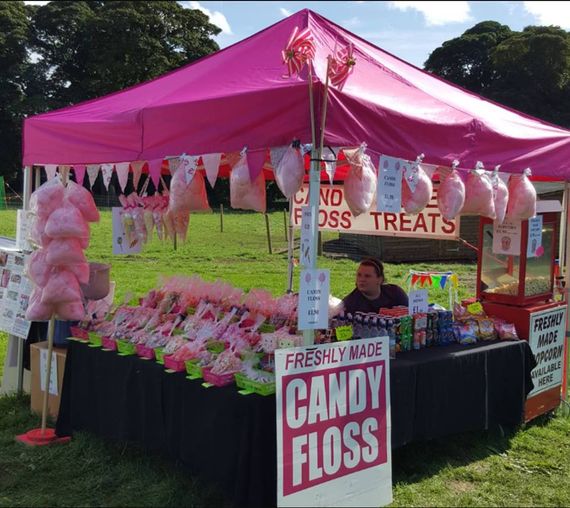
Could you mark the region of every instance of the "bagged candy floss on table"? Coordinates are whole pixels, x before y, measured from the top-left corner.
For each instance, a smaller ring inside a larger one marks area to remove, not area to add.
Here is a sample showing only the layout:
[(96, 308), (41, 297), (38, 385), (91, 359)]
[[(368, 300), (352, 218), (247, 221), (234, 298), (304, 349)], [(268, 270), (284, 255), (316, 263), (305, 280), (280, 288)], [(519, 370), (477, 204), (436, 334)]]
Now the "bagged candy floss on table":
[(367, 148), (364, 142), (358, 149), (350, 150), (344, 150), (345, 155), (350, 165), (349, 171), (344, 183), (345, 197), (348, 206), (352, 214), (356, 217), (361, 214), (369, 211), (372, 205), (376, 191), (377, 185), (377, 175), (370, 158), (364, 151)]
[(69, 180), (65, 189), (64, 197), (65, 201), (69, 202), (79, 210), (83, 216), (84, 219), (89, 222), (97, 222), (101, 219), (92, 195), (89, 191), (82, 186)]
[(504, 222), (506, 214), (509, 197), (509, 193), (507, 185), (499, 175), (498, 173), (500, 165), (496, 165), (491, 179), (493, 187), (494, 203), (497, 223), (501, 224)]
[(286, 150), (281, 160), (275, 169), (275, 179), (279, 188), (286, 198), (289, 199), (297, 193), (302, 186), (305, 174), (305, 170), (304, 159), (300, 148), (290, 145)]
[(495, 220), (496, 216), (494, 201), (493, 185), (488, 175), (484, 172), (482, 164), (478, 162), (475, 170), (470, 171), (465, 187), (466, 189), (465, 203), (460, 215), (480, 215)]
[(445, 219), (452, 220), (461, 212), (465, 201), (465, 185), (458, 172), (455, 168), (457, 161), (454, 161), (453, 169), (450, 171), (446, 168), (439, 168), (439, 172), (441, 179), (437, 199), (438, 208)]
[[(431, 198), (433, 190), (433, 185), (430, 176), (419, 163), (421, 155), (415, 163), (415, 168), (413, 169), (411, 178), (415, 178), (416, 184), (413, 192), (405, 174), (403, 175), (402, 190), (402, 205), (407, 214), (419, 214), (427, 205)], [(416, 175), (413, 174), (415, 171)]]
[(265, 213), (266, 209), (266, 197), (265, 178), (262, 170), (253, 182), (251, 182), (246, 154), (242, 153), (241, 157), (231, 171), (230, 178), (230, 203), (232, 208), (258, 211), (259, 212)]
[(522, 175), (511, 175), (508, 187), (509, 198), (507, 207), (506, 220), (514, 222), (531, 218), (536, 215), (536, 201), (537, 199), (536, 190), (528, 178), (531, 176), (531, 171), (528, 167)]

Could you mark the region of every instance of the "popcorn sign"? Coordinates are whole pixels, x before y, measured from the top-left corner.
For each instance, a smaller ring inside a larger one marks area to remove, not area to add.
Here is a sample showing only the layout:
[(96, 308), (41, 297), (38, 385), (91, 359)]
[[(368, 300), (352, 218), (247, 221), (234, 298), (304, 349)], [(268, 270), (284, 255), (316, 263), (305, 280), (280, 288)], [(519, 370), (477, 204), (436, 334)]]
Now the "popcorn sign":
[(388, 339), (383, 337), (275, 351), (276, 364), (278, 479), (278, 506), (379, 506), (392, 502), (391, 475), (390, 420)]

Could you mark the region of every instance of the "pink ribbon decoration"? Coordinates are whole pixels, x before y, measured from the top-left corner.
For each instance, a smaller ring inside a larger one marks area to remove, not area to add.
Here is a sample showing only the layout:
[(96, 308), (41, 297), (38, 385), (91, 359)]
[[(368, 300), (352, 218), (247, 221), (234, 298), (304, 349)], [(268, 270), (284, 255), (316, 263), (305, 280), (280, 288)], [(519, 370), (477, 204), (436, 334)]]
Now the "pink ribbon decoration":
[(145, 163), (145, 161), (133, 161), (132, 163), (131, 161), (131, 166), (133, 173), (133, 185), (135, 189), (135, 191), (137, 191), (140, 178), (142, 173), (142, 169)]
[(331, 84), (341, 91), (348, 77), (353, 71), (356, 61), (353, 55), (353, 47), (351, 43), (346, 47), (341, 49), (332, 56), (329, 56), (330, 61), (328, 74)]
[(299, 74), (304, 64), (309, 61), (315, 58), (315, 49), (312, 37), (309, 28), (306, 28), (300, 32), (298, 27), (295, 27), (284, 50), (282, 50), (282, 54), (283, 62), (287, 67), (288, 74), (283, 76), (285, 78), (293, 76), (295, 73)]
[(221, 153), (214, 153), (212, 154), (208, 154), (202, 155), (202, 160), (205, 170), (208, 181), (212, 188), (213, 188), (216, 182), (219, 170), (220, 163), (221, 157)]
[(263, 171), (263, 167), (266, 159), (266, 149), (255, 151), (247, 151), (247, 160), (249, 172), (250, 180), (252, 182), (254, 182), (259, 174)]
[(74, 168), (74, 172), (76, 183), (80, 184), (78, 185), (83, 185), (86, 170), (86, 166), (82, 164), (76, 164), (72, 167)]
[(121, 163), (115, 163), (115, 170), (117, 174), (119, 184), (123, 194), (128, 181), (129, 162), (123, 162)]

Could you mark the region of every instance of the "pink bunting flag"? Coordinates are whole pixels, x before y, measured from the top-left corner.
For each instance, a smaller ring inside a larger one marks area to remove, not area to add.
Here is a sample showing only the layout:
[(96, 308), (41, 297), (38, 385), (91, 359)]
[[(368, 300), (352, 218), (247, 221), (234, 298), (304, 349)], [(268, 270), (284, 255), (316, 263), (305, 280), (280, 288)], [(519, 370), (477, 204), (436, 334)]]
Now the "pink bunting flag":
[(48, 181), (55, 177), (57, 170), (57, 165), (55, 164), (46, 164), (44, 167), (47, 177)]
[(101, 165), (101, 171), (103, 179), (103, 182), (107, 191), (108, 191), (110, 181), (112, 176), (113, 168), (113, 164), (107, 163)]
[(266, 148), (261, 150), (253, 151), (247, 151), (247, 160), (249, 171), (250, 181), (253, 182), (255, 181), (257, 177), (263, 169), (266, 157)]
[(214, 153), (210, 154), (202, 155), (202, 160), (205, 170), (208, 182), (213, 189), (216, 182), (219, 170), (220, 162), (222, 153)]
[(76, 183), (80, 184), (78, 185), (83, 185), (86, 170), (86, 166), (82, 164), (76, 164), (72, 167), (74, 167), (74, 172)]
[(157, 190), (160, 181), (161, 170), (163, 159), (156, 159), (154, 160), (148, 161), (149, 167), (149, 174), (150, 178), (154, 185)]
[(131, 163), (131, 167), (133, 172), (133, 185), (135, 189), (135, 191), (137, 191), (140, 178), (142, 173), (142, 169), (145, 163), (145, 161), (134, 161)]
[(124, 193), (128, 180), (129, 166), (129, 162), (123, 162), (115, 164), (115, 168), (121, 190)]
[(91, 189), (92, 188), (96, 180), (100, 170), (100, 165), (96, 164), (91, 164), (93, 165), (87, 165), (87, 168), (86, 168), (90, 185)]

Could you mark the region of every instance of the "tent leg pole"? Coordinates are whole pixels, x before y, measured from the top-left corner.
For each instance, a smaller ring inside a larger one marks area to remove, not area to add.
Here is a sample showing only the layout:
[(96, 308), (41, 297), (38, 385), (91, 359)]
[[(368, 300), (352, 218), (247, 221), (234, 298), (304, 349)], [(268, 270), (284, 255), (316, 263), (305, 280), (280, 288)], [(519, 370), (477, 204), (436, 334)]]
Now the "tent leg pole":
[[(564, 299), (567, 306), (570, 303), (568, 298), (570, 270), (570, 237), (568, 225), (568, 220), (570, 220), (570, 182), (565, 182), (563, 217), (560, 221), (565, 223), (565, 238), (561, 238), (561, 248), (559, 261), (560, 267), (564, 267), (563, 274), (565, 283), (564, 292)], [(564, 344), (564, 352), (562, 390), (561, 396), (564, 401), (568, 401), (568, 374), (569, 368), (568, 361), (568, 357), (570, 330), (570, 318), (567, 311), (566, 334)]]
[[(290, 293), (292, 292), (293, 282), (293, 258), (294, 240), (292, 222), (293, 221), (289, 220), (289, 233), (287, 241), (288, 241), (288, 285), (287, 292)], [(292, 199), (289, 200), (289, 213), (293, 212), (292, 211)]]
[(41, 171), (40, 167), (35, 167), (35, 185), (34, 190), (36, 190), (40, 187), (41, 183)]
[(29, 207), (30, 199), (32, 192), (32, 166), (25, 166), (24, 169), (23, 192), (23, 209), (28, 211)]

